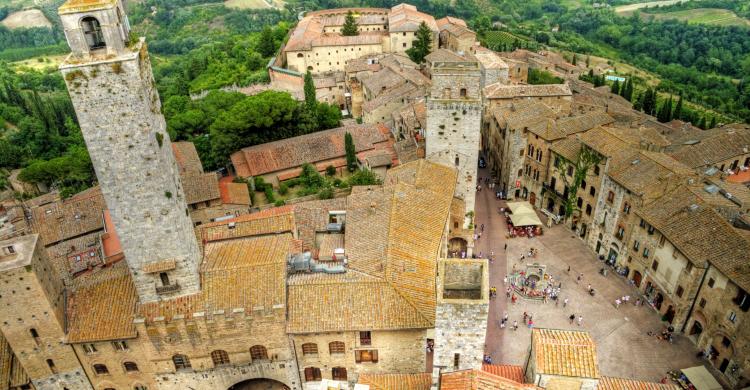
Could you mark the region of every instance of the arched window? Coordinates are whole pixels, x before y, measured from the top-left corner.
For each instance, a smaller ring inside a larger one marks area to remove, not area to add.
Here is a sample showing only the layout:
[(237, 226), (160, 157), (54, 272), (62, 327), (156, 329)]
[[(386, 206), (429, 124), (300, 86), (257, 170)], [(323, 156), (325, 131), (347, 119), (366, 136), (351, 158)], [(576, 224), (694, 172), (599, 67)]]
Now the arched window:
[(135, 372), (139, 371), (137, 364), (134, 362), (124, 362), (123, 364), (125, 372)]
[(303, 355), (317, 355), (318, 351), (317, 344), (313, 343), (304, 343), (306, 344), (302, 344), (302, 349)]
[(81, 20), (81, 26), (86, 42), (88, 45), (90, 50), (100, 49), (106, 47), (106, 44), (104, 40), (99, 21), (93, 17), (86, 17)]
[(305, 379), (306, 382), (315, 381), (321, 381), (322, 377), (320, 369), (315, 367), (308, 367), (304, 369)]
[(98, 375), (108, 375), (109, 373), (108, 368), (103, 364), (97, 364), (93, 365), (94, 372)]
[(298, 53), (297, 56), (297, 58), (303, 58), (304, 56), (304, 54), (302, 53)]
[(138, 385), (135, 385), (133, 389), (136, 390), (147, 390), (147, 387), (144, 385), (136, 384)]
[(191, 369), (191, 364), (189, 359), (186, 355), (178, 354), (172, 357), (173, 362), (176, 370), (182, 370)]
[(335, 380), (346, 381), (347, 379), (347, 373), (346, 368), (342, 367), (333, 367), (332, 370), (332, 379)]
[(251, 357), (253, 361), (258, 360), (268, 360), (267, 348), (261, 345), (255, 345), (250, 348), (250, 351)]
[(216, 350), (211, 352), (211, 357), (214, 364), (214, 366), (219, 366), (226, 365), (230, 363), (229, 356), (227, 352), (223, 350)]
[(330, 343), (329, 344), (329, 353), (332, 354), (341, 354), (345, 353), (345, 342), (335, 341)]
[(460, 91), (460, 97), (462, 97), (462, 98), (467, 96), (467, 89), (465, 88), (461, 88)]

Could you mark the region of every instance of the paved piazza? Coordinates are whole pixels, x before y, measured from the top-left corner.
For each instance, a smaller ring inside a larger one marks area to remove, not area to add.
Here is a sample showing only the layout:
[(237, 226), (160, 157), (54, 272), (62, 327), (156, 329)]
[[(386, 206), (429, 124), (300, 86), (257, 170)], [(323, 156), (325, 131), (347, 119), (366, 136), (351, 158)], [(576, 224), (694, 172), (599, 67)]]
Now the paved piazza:
[[(523, 325), (523, 311), (532, 314), (535, 327), (566, 329), (582, 329), (590, 332), (596, 342), (600, 373), (606, 376), (624, 377), (650, 381), (659, 381), (668, 370), (689, 367), (702, 364), (696, 357), (697, 349), (685, 336), (676, 333), (673, 345), (648, 335), (649, 331), (660, 333), (664, 326), (656, 312), (648, 306), (633, 306), (639, 293), (622, 277), (611, 272), (605, 277), (598, 273), (603, 264), (585, 244), (562, 225), (554, 226), (539, 237), (505, 239), (507, 231), (504, 218), (496, 211), (506, 203), (496, 200), (494, 193), (484, 187), (477, 195), (476, 204), (477, 226), (485, 225), (484, 232), (475, 247), (475, 253), (482, 252), (485, 257), (494, 249), (495, 260), (490, 267), (490, 285), (498, 288), (498, 297), (491, 301), (486, 347), (495, 364), (524, 365), (530, 349), (530, 329)], [(532, 261), (547, 265), (547, 270), (562, 286), (559, 305), (551, 300), (547, 302), (519, 299), (514, 306), (505, 295), (504, 276), (510, 272), (514, 263), (518, 267), (529, 262), (527, 258), (522, 264), (519, 258), (532, 247), (539, 251)], [(614, 304), (615, 299), (624, 295), (631, 296), (630, 303), (616, 308)], [(582, 327), (569, 322), (570, 314), (583, 315)], [(504, 330), (498, 326), (506, 309), (509, 315), (508, 325)], [(593, 298), (586, 290), (589, 282), (597, 293)], [(519, 325), (517, 332), (510, 328), (515, 319)], [(481, 169), (479, 177), (488, 177), (487, 169)], [(578, 285), (575, 278), (583, 272), (583, 280)], [(564, 309), (562, 301), (569, 298), (568, 306)], [(546, 223), (546, 217), (541, 216), (542, 221)], [(502, 250), (507, 242), (507, 251)]]

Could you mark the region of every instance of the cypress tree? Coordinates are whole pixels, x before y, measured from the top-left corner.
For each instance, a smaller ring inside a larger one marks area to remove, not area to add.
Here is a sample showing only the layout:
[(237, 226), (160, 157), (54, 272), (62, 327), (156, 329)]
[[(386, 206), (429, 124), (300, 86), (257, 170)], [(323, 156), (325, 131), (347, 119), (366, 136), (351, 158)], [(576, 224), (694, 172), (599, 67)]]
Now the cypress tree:
[(645, 94), (645, 92), (640, 94), (639, 94), (632, 108), (638, 111), (642, 111), (643, 110), (643, 106)]
[(354, 36), (359, 35), (357, 24), (354, 15), (351, 10), (346, 14), (345, 22), (342, 28), (342, 35), (347, 36)]
[(717, 120), (716, 119), (716, 115), (712, 115), (710, 122), (707, 128), (710, 129), (715, 128)]
[(577, 65), (577, 55), (578, 54), (574, 53), (573, 52), (572, 65)]
[(620, 84), (619, 80), (615, 80), (611, 87), (611, 93), (615, 94), (619, 94), (620, 90)]
[(432, 32), (423, 20), (415, 35), (416, 39), (412, 43), (412, 47), (406, 51), (407, 55), (416, 63), (420, 63), (424, 62), (424, 58), (429, 54), (432, 48)]
[(310, 71), (308, 70), (305, 75), (304, 80), (304, 89), (305, 105), (310, 113), (314, 113), (316, 109), (317, 105), (316, 96), (316, 92), (312, 76)]
[(347, 167), (350, 172), (352, 172), (356, 169), (357, 165), (356, 151), (352, 135), (348, 132), (346, 132), (345, 137), (345, 147)]
[(587, 68), (590, 67), (590, 57), (591, 56), (587, 55), (586, 60), (586, 66)]
[(680, 94), (673, 114), (673, 118), (678, 119), (683, 119), (682, 106), (682, 94)]

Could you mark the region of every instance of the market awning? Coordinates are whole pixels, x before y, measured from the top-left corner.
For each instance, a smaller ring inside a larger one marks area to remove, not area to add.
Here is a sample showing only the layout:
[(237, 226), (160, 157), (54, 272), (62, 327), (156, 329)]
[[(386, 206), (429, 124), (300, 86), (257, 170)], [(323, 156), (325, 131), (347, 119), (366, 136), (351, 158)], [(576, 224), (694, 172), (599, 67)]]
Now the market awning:
[(709, 371), (703, 366), (698, 366), (680, 370), (683, 372), (683, 373), (694, 386), (698, 390), (721, 390), (722, 387)]
[(533, 208), (529, 202), (508, 202), (507, 204), (512, 213), (510, 216), (512, 222), (514, 226), (536, 226), (543, 225)]

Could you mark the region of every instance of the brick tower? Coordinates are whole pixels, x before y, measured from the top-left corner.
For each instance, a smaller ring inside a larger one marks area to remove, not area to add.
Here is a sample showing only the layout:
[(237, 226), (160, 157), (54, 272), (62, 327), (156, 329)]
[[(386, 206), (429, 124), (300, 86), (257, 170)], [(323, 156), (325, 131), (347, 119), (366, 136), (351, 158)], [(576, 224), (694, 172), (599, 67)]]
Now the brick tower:
[[(431, 66), (432, 86), (427, 100), (426, 159), (446, 165), (455, 165), (458, 170), (458, 180), (454, 195), (464, 200), (466, 213), (473, 212), (475, 200), (482, 111), (481, 96), (481, 72), (477, 62), (467, 60), (465, 61), (434, 61)], [(464, 228), (468, 228), (471, 218), (465, 218)]]
[(141, 303), (200, 291), (198, 268), (200, 253), (194, 233), (165, 122), (160, 110), (160, 100), (155, 86), (145, 40), (129, 40), (129, 26), (121, 0), (69, 0), (58, 9), (72, 53), (60, 67), (68, 88), (95, 171), (122, 245)]

